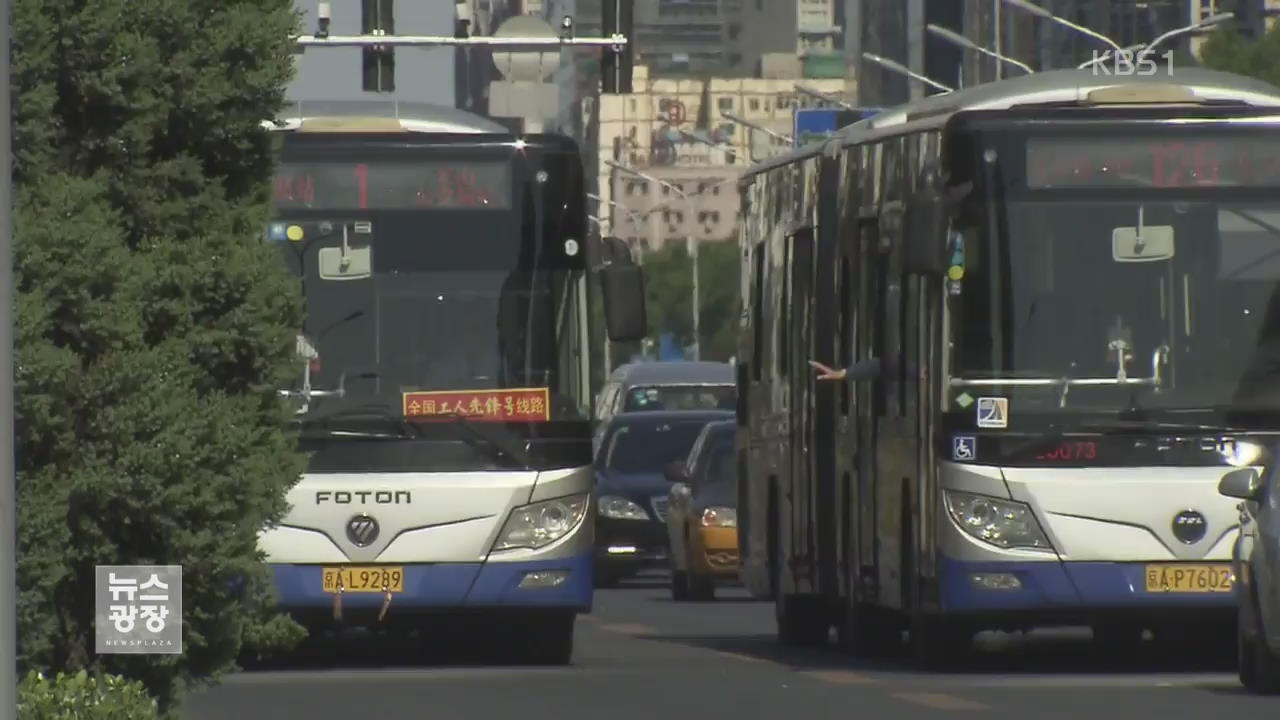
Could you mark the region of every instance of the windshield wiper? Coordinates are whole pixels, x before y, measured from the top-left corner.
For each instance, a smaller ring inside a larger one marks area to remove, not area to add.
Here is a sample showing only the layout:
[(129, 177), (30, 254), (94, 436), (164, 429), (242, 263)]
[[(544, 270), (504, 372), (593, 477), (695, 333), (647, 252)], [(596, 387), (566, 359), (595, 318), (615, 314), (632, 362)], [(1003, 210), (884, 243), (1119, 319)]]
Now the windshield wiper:
[(437, 417), (446, 417), (454, 421), (457, 425), (465, 430), (474, 438), (481, 440), (484, 447), (490, 450), (498, 460), (514, 459), (528, 469), (532, 467), (532, 459), (525, 448), (510, 442), (505, 438), (500, 438), (485, 431), (480, 430), (477, 423), (465, 415), (458, 413), (439, 413)]
[[(341, 436), (365, 439), (409, 439), (423, 437), (421, 428), (393, 412), (386, 405), (367, 405), (337, 409), (326, 413), (303, 418), (299, 422), (304, 429), (308, 428), (323, 427), (325, 437)], [(392, 426), (398, 432), (384, 433), (332, 429), (328, 427), (333, 421), (362, 421)]]
[(1077, 427), (1082, 430), (1103, 432), (1110, 431), (1163, 431), (1186, 432), (1223, 432), (1235, 430), (1230, 427), (1222, 425), (1166, 422), (1157, 420), (1130, 418), (1115, 418), (1111, 419), (1089, 420), (1081, 422)]

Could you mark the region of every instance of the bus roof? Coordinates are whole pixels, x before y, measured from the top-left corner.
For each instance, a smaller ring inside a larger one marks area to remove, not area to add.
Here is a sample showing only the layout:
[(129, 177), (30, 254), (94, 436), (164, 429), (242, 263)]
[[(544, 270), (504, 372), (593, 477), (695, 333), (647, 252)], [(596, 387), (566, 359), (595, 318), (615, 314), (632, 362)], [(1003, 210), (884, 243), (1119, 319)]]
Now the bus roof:
[[(1175, 68), (1174, 74), (1117, 77), (1077, 68), (1054, 70), (1019, 76), (952, 92), (937, 94), (889, 109), (843, 128), (825, 143), (811, 145), (763, 161), (747, 169), (741, 177), (745, 181), (758, 173), (832, 150), (914, 130), (936, 129), (943, 126), (952, 115), (962, 111), (1001, 110), (1028, 106), (1081, 105), (1099, 101), (1090, 97), (1096, 91), (1115, 88), (1155, 97), (1164, 94), (1166, 103), (1178, 101), (1168, 99), (1172, 94), (1181, 93), (1191, 101), (1248, 105), (1258, 107), (1280, 107), (1280, 88), (1247, 76), (1195, 67)], [(1129, 102), (1148, 103), (1151, 99), (1135, 98)], [(1125, 103), (1118, 98), (1108, 102)]]
[(480, 134), (510, 134), (510, 129), (490, 119), (452, 107), (389, 99), (383, 100), (327, 101), (294, 102), (286, 106), (275, 121), (264, 121), (263, 126), (271, 130), (294, 130), (307, 131), (309, 127), (328, 132), (406, 132)]

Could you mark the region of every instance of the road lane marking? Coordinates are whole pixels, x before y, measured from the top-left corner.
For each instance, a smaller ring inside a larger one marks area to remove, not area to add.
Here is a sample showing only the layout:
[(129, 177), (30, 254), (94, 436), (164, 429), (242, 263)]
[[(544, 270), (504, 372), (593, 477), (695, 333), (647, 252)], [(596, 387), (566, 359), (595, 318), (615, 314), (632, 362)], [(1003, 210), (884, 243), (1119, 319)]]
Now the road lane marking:
[(941, 693), (923, 693), (895, 693), (892, 697), (908, 702), (936, 709), (949, 710), (989, 710), (990, 706), (955, 696)]
[(622, 634), (639, 635), (656, 634), (652, 627), (639, 624), (601, 624), (601, 629), (608, 631)]
[(755, 663), (763, 663), (767, 661), (765, 659), (745, 654), (728, 651), (712, 651), (721, 656), (739, 661)]
[(826, 670), (824, 671), (803, 671), (800, 674), (814, 679), (835, 684), (843, 684), (847, 685), (856, 684), (877, 684), (881, 682), (880, 680), (849, 671), (839, 670)]

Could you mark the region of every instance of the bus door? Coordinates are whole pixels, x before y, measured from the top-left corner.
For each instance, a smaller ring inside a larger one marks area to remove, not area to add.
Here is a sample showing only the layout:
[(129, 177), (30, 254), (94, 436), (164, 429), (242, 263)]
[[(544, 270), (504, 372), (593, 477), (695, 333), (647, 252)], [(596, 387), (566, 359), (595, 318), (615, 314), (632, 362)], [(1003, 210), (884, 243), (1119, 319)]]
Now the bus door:
[[(836, 483), (833, 506), (840, 509), (836, 518), (838, 537), (837, 543), (838, 591), (842, 597), (854, 598), (858, 590), (857, 578), (863, 573), (858, 533), (863, 524), (859, 514), (858, 458), (860, 446), (855, 402), (858, 392), (857, 383), (844, 382), (836, 384), (833, 411), (832, 470)], [(841, 224), (836, 260), (835, 297), (835, 367), (848, 368), (854, 360), (858, 324), (856, 312), (860, 304), (856, 302), (858, 257), (859, 225), (853, 217)]]
[[(842, 494), (838, 486), (840, 480), (835, 455), (839, 396), (845, 383), (816, 383), (813, 372), (801, 365), (801, 371), (809, 377), (812, 415), (810, 419), (811, 483), (814, 493), (814, 517), (818, 592), (833, 599), (841, 597), (839, 546), (844, 524)], [(838, 319), (839, 298), (835, 293), (841, 253), (839, 242), (839, 221), (841, 209), (838, 202), (841, 165), (838, 156), (824, 154), (819, 167), (818, 188), (819, 199), (817, 236), (814, 240), (812, 323), (810, 357), (839, 367)]]
[(784, 351), (787, 365), (782, 372), (789, 385), (788, 424), (790, 430), (788, 458), (791, 520), (791, 555), (795, 562), (794, 571), (797, 593), (817, 591), (816, 561), (817, 541), (814, 522), (815, 504), (811, 450), (814, 377), (808, 370), (807, 362), (812, 356), (812, 337), (814, 250), (814, 231), (810, 226), (794, 232), (788, 239), (788, 291), (782, 315), (786, 322)]
[[(883, 382), (878, 381), (847, 383), (853, 397), (852, 410), (856, 429), (855, 466), (857, 488), (855, 502), (857, 512), (854, 522), (857, 529), (858, 577), (857, 599), (866, 602), (879, 602), (879, 564), (878, 529), (881, 524), (876, 512), (876, 482), (879, 463), (878, 420), (883, 411)], [(882, 327), (879, 317), (882, 305), (880, 301), (882, 264), (879, 249), (879, 222), (873, 217), (860, 219), (854, 241), (857, 258), (854, 264), (857, 280), (853, 295), (854, 330), (853, 361), (858, 362), (874, 357), (880, 351)]]
[(904, 366), (908, 359), (904, 354), (905, 288), (900, 266), (900, 233), (902, 208), (896, 204), (883, 210), (886, 216), (899, 215), (890, 223), (882, 223), (880, 245), (884, 249), (875, 255), (876, 292), (874, 355), (894, 362), (885, 365), (884, 372), (875, 386), (873, 401), (876, 417), (875, 511), (879, 602), (886, 607), (905, 609), (912, 575), (912, 534), (916, 525), (912, 516), (911, 483), (916, 477), (914, 443), (916, 431), (914, 420), (904, 417)]

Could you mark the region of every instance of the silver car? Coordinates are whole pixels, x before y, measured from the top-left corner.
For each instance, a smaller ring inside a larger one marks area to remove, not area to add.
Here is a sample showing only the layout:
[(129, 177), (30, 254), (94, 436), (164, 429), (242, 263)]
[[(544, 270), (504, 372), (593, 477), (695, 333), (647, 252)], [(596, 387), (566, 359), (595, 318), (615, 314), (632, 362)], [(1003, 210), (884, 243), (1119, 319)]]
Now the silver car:
[(1268, 694), (1280, 694), (1280, 464), (1269, 462), (1262, 476), (1252, 468), (1239, 468), (1224, 475), (1219, 484), (1219, 494), (1243, 500), (1239, 505), (1241, 530), (1233, 550), (1233, 567), (1239, 612), (1238, 632), (1239, 674), (1242, 683), (1248, 690)]

